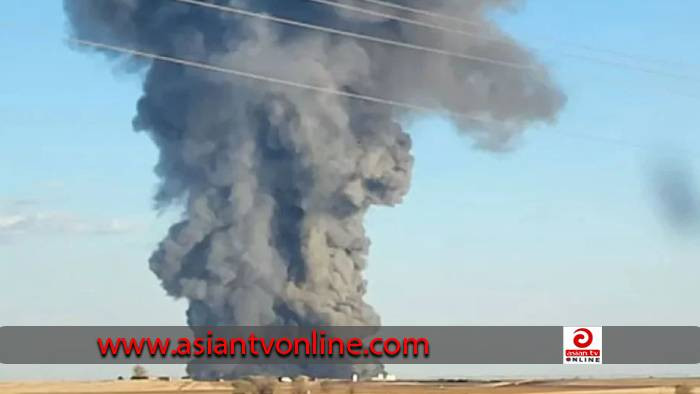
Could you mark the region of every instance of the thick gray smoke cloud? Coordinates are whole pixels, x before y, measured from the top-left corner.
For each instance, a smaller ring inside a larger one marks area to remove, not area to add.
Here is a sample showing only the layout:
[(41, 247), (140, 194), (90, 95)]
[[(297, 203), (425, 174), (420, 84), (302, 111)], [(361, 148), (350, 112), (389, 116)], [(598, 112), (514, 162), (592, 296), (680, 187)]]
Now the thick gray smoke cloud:
[[(188, 320), (189, 325), (379, 325), (378, 313), (362, 299), (367, 287), (362, 273), (367, 264), (369, 242), (362, 223), (369, 206), (398, 204), (409, 188), (412, 163), (411, 140), (398, 123), (409, 113), (404, 109), (282, 87), (168, 63), (134, 63), (146, 73), (134, 128), (149, 134), (161, 151), (156, 171), (162, 180), (156, 198), (158, 205), (180, 202), (186, 207), (183, 220), (173, 226), (152, 257), (149, 264), (171, 296), (189, 299)], [(454, 119), (482, 147), (500, 149), (531, 123), (553, 121), (565, 98), (531, 54), (485, 19), (484, 13), (492, 8), (513, 5), (506, 0), (433, 1), (400, 1), (404, 4), (484, 23), (473, 30), (498, 37), (496, 41), (449, 34), (349, 12), (303, 0), (237, 0), (216, 2), (316, 24), (528, 65), (532, 69), (508, 67), (373, 43), (296, 28), (166, 0), (64, 0), (74, 36), (315, 85), (471, 114), (498, 122), (487, 126)], [(228, 366), (217, 370), (190, 366), (196, 377), (234, 376), (254, 372), (248, 368)], [(350, 367), (308, 368), (305, 373), (346, 377)]]
[(693, 233), (700, 229), (700, 190), (695, 182), (695, 176), (691, 164), (680, 158), (667, 159), (658, 163), (653, 174), (653, 184), (663, 215), (673, 227), (683, 233)]

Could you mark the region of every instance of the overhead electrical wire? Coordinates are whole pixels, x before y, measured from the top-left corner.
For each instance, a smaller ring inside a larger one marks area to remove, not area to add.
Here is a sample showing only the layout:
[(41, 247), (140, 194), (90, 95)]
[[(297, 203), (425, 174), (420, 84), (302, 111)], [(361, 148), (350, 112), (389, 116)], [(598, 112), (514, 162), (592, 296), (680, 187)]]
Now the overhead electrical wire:
[[(267, 83), (294, 88), (302, 89), (322, 94), (328, 94), (367, 102), (393, 106), (410, 110), (431, 113), (446, 113), (455, 118), (462, 119), (478, 123), (483, 126), (496, 125), (509, 126), (508, 122), (481, 118), (467, 113), (451, 111), (435, 108), (379, 97), (354, 93), (328, 87), (313, 85), (236, 69), (223, 67), (196, 61), (158, 54), (131, 48), (82, 39), (69, 39), (68, 42), (84, 46), (96, 48), (134, 56), (151, 60), (176, 64), (212, 72), (217, 72)], [(600, 143), (613, 144), (635, 149), (654, 150), (650, 147), (617, 139), (583, 134), (557, 133), (557, 135), (588, 140)], [(682, 151), (696, 158), (700, 156), (697, 152)]]
[[(270, 15), (265, 13), (252, 11), (236, 7), (207, 3), (200, 0), (172, 0), (180, 3), (203, 7), (225, 12), (262, 19), (270, 21), (332, 34), (340, 35), (372, 42), (421, 51), (459, 58), (466, 60), (487, 63), (511, 68), (535, 70), (536, 65), (498, 59), (461, 52), (457, 52), (444, 49), (414, 44), (358, 33), (342, 30)], [(699, 81), (694, 77), (637, 66), (619, 61), (594, 58), (579, 54), (565, 53), (565, 55), (576, 59), (596, 62), (608, 65), (632, 69), (650, 74), (684, 80)], [(329, 5), (334, 2), (326, 0), (309, 0)], [(399, 6), (404, 9), (409, 7)]]
[(455, 23), (466, 25), (481, 27), (484, 25), (477, 22), (469, 21), (456, 17), (439, 13), (429, 11), (401, 5), (386, 1), (380, 0), (360, 0), (368, 3), (377, 5), (398, 10), (406, 11), (438, 19), (441, 19)]
[(464, 30), (451, 28), (436, 24), (403, 17), (356, 6), (345, 3), (340, 3), (336, 1), (328, 0), (306, 0), (313, 2), (364, 14), (381, 18), (398, 21), (404, 23), (460, 35), (474, 37), (482, 40), (499, 42), (508, 45), (513, 46), (515, 45), (511, 40), (493, 36), (489, 36), (479, 33), (471, 32)]
[(323, 32), (331, 34), (339, 35), (387, 45), (448, 56), (478, 62), (486, 63), (506, 67), (520, 69), (535, 69), (534, 65), (521, 63), (458, 52), (414, 44), (363, 34), (298, 21), (291, 19), (273, 16), (265, 13), (251, 11), (236, 7), (207, 3), (197, 0), (173, 0), (181, 3), (208, 8), (220, 11), (246, 16), (258, 18), (279, 23)]
[[(396, 21), (407, 24), (436, 30), (448, 33), (476, 38), (485, 41), (491, 41), (510, 46), (517, 46), (514, 42), (508, 39), (444, 26), (437, 24), (395, 15), (360, 7), (345, 3), (341, 3), (336, 0), (306, 0), (312, 2), (367, 15)], [(577, 53), (566, 52), (559, 50), (559, 54), (566, 57), (617, 67), (635, 70), (646, 73), (678, 79), (697, 80), (697, 77), (642, 66), (617, 59), (605, 59)], [(389, 3), (382, 1), (360, 0), (387, 7), (394, 8), (419, 14), (426, 14), (432, 17), (448, 18), (448, 16), (404, 6)], [(607, 50), (599, 50), (588, 46), (568, 44), (568, 46), (577, 47), (584, 50), (591, 51), (606, 52), (612, 55), (633, 60), (638, 56)], [(546, 52), (551, 50), (547, 49), (535, 48)], [(450, 20), (458, 19), (449, 16)]]
[[(385, 0), (355, 0), (391, 9), (398, 10), (412, 13), (416, 15), (424, 16), (466, 26), (483, 27), (483, 23), (466, 20), (462, 18), (456, 17), (442, 13), (434, 12), (423, 9), (401, 5)], [(625, 53), (620, 51), (595, 47), (588, 45), (578, 43), (566, 42), (550, 38), (542, 38), (541, 41), (550, 41), (558, 45), (568, 46), (593, 52), (597, 52), (626, 58), (637, 61), (661, 63), (666, 64), (679, 64), (680, 62), (663, 59), (653, 59), (642, 55)]]
[[(375, 103), (383, 104), (421, 112), (447, 112), (441, 109), (423, 106), (390, 99), (354, 93), (327, 87), (313, 85), (236, 69), (223, 67), (201, 62), (163, 55), (131, 48), (82, 39), (69, 39), (68, 41), (79, 45), (102, 49), (148, 59), (177, 64), (209, 71), (218, 72), (269, 83), (308, 90), (318, 93), (335, 95)], [(449, 112), (452, 116), (481, 123), (494, 123), (493, 121), (482, 119), (465, 113)]]

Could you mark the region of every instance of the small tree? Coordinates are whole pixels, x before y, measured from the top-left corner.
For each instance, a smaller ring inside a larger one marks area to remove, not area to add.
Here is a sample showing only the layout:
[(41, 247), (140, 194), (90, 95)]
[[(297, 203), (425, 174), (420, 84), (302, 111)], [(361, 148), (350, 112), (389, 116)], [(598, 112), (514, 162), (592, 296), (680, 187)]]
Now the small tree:
[(294, 382), (293, 390), (293, 394), (309, 394), (311, 391), (311, 385), (308, 379), (296, 379)]
[(333, 383), (325, 380), (322, 380), (320, 384), (320, 389), (321, 393), (329, 393), (333, 391)]
[(690, 394), (693, 392), (692, 388), (686, 385), (676, 385), (675, 388), (675, 394)]
[(271, 378), (262, 378), (264, 379), (259, 379), (252, 381), (256, 389), (256, 394), (275, 394), (277, 390), (277, 383), (275, 379)]
[(270, 377), (265, 377), (257, 376), (238, 380), (234, 380), (232, 383), (234, 394), (275, 394), (277, 391), (277, 380)]
[(139, 378), (146, 378), (148, 375), (146, 368), (140, 365), (135, 365), (132, 370), (132, 377)]

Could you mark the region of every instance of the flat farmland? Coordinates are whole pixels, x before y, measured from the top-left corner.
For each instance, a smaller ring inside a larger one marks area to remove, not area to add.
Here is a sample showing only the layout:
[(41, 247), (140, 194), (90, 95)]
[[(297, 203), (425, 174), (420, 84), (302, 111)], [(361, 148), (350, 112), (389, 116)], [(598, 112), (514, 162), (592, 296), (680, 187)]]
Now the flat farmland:
[(139, 393), (162, 394), (187, 393), (194, 394), (226, 393), (247, 394), (377, 394), (433, 393), (452, 394), (460, 393), (471, 394), (665, 394), (700, 394), (700, 379), (614, 379), (596, 380), (590, 379), (554, 380), (454, 381), (442, 380), (436, 381), (359, 382), (353, 383), (347, 381), (325, 380), (306, 382), (280, 383), (273, 379), (242, 380), (214, 382), (199, 382), (184, 380), (162, 381), (154, 380), (144, 381), (42, 382), (0, 382), (0, 393), (11, 394), (67, 393), (76, 394), (100, 393), (105, 394), (130, 394)]

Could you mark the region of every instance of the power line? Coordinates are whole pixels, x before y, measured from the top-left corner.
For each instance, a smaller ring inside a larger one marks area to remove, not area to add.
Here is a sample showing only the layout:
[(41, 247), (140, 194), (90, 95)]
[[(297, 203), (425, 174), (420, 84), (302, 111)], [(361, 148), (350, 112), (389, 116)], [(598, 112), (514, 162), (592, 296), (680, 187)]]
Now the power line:
[[(258, 18), (270, 21), (319, 31), (331, 34), (341, 35), (373, 42), (405, 48), (460, 58), (466, 60), (476, 61), (501, 66), (519, 69), (534, 70), (534, 65), (491, 58), (419, 45), (346, 31), (274, 16), (263, 13), (251, 11), (235, 7), (202, 2), (201, 0), (174, 0), (178, 2), (213, 9), (220, 11)], [(651, 74), (679, 79), (691, 80), (696, 81), (693, 77), (636, 66), (626, 63), (617, 61), (598, 59), (583, 55), (564, 53), (564, 55), (581, 60), (591, 61), (614, 66), (632, 69)], [(331, 5), (334, 3), (326, 0), (309, 0)], [(411, 8), (403, 6), (398, 6), (402, 8)]]
[[(89, 40), (79, 39), (70, 39), (69, 41), (80, 45), (103, 49), (144, 58), (165, 62), (211, 71), (223, 73), (264, 82), (313, 91), (318, 93), (335, 95), (375, 103), (383, 104), (421, 112), (444, 112), (444, 110), (384, 98), (348, 92), (332, 88), (312, 85), (235, 69), (218, 66), (205, 63), (168, 56), (158, 54), (120, 46), (107, 44)], [(472, 121), (483, 123), (494, 122), (478, 118), (469, 114), (457, 112), (450, 112), (450, 115)]]
[[(121, 53), (152, 60), (176, 64), (208, 71), (217, 72), (268, 83), (312, 91), (317, 93), (334, 95), (367, 102), (393, 106), (410, 110), (430, 113), (441, 112), (446, 113), (453, 117), (471, 121), (484, 125), (491, 124), (498, 124), (508, 127), (508, 122), (498, 121), (480, 118), (466, 113), (449, 111), (438, 108), (433, 108), (390, 99), (354, 93), (326, 87), (312, 85), (235, 69), (218, 66), (200, 62), (162, 55), (130, 48), (81, 39), (71, 39), (67, 41), (80, 45)], [(559, 135), (574, 138), (584, 139), (595, 142), (623, 146), (634, 149), (655, 150), (651, 147), (622, 140), (585, 134), (561, 133), (555, 133)], [(700, 153), (694, 152), (682, 151), (693, 157), (699, 157)]]
[(306, 0), (313, 2), (343, 9), (368, 15), (397, 21), (409, 24), (456, 34), (478, 38), (487, 41), (494, 41), (513, 46), (514, 44), (509, 40), (497, 37), (492, 37), (481, 34), (458, 29), (451, 28), (432, 23), (417, 20), (398, 16), (351, 5), (330, 0)]
[[(483, 27), (482, 23), (471, 21), (445, 14), (433, 12), (423, 9), (395, 4), (389, 1), (381, 0), (356, 0), (392, 9), (405, 11), (420, 15), (427, 16), (464, 25), (479, 27)], [(610, 54), (637, 60), (643, 57), (643, 56), (629, 54), (613, 50), (597, 48), (585, 45), (574, 43), (568, 43), (550, 39), (549, 41), (553, 41), (558, 44), (562, 44), (590, 51)]]
[[(590, 141), (600, 144), (620, 147), (643, 151), (655, 152), (658, 153), (658, 149), (650, 145), (642, 144), (618, 138), (596, 135), (586, 134), (554, 132), (555, 136), (556, 135), (583, 140)], [(685, 149), (672, 149), (667, 153), (671, 153), (675, 155), (681, 155), (691, 159), (700, 159), (700, 151)], [(553, 131), (550, 128), (549, 131)]]
[[(350, 11), (397, 21), (408, 24), (441, 31), (448, 33), (478, 38), (485, 41), (491, 41), (514, 47), (518, 45), (508, 39), (471, 32), (464, 30), (447, 27), (436, 24), (399, 16), (338, 2), (334, 0), (306, 0), (313, 2)], [(603, 59), (596, 57), (568, 52), (558, 51), (561, 55), (572, 58), (621, 68), (631, 69), (650, 74), (678, 79), (693, 80), (697, 81), (697, 78), (690, 76), (642, 66), (619, 60)], [(443, 18), (447, 18), (445, 14), (440, 14), (405, 6), (398, 5), (379, 0), (361, 0), (383, 6), (408, 11), (419, 14), (426, 14), (432, 17), (439, 16)], [(593, 52), (607, 53), (611, 55), (634, 60), (637, 56), (609, 50), (592, 48), (594, 47), (575, 44), (567, 44), (561, 43), (561, 45), (565, 45)], [(541, 48), (538, 50), (549, 51), (553, 51)], [(449, 19), (458, 19), (453, 17), (449, 17)], [(461, 20), (466, 23), (468, 21)]]
[(433, 18), (445, 20), (464, 25), (467, 25), (479, 27), (483, 27), (483, 24), (477, 22), (469, 21), (460, 18), (447, 15), (441, 13), (437, 13), (429, 11), (401, 5), (386, 1), (380, 0), (361, 0), (368, 3), (377, 5), (398, 10), (406, 11), (421, 15), (428, 16)]
[(340, 35), (363, 40), (415, 50), (429, 52), (442, 55), (460, 58), (466, 60), (476, 61), (501, 66), (519, 69), (534, 69), (533, 65), (496, 59), (430, 47), (402, 42), (383, 38), (326, 27), (285, 18), (277, 17), (262, 13), (246, 10), (239, 8), (208, 3), (197, 0), (174, 0), (182, 3), (214, 9), (220, 11), (258, 18), (283, 24), (310, 29), (332, 34)]

